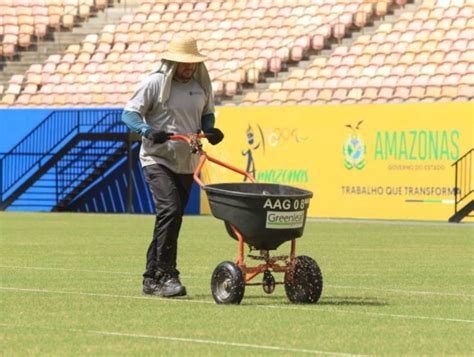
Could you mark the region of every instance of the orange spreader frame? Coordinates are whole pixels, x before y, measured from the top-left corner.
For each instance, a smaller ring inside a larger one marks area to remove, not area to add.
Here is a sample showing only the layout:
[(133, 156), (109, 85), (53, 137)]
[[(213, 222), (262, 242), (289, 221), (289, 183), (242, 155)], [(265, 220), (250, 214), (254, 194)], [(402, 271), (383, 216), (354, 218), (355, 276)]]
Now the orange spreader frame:
[[(250, 285), (250, 281), (260, 274), (270, 269), (274, 272), (280, 272), (284, 273), (291, 272), (294, 264), (296, 251), (296, 239), (291, 239), (291, 248), (289, 257), (285, 255), (272, 257), (265, 251), (261, 250), (259, 256), (253, 256), (249, 255), (249, 257), (258, 260), (263, 260), (264, 263), (251, 267), (246, 265), (245, 260), (245, 252), (244, 245), (245, 241), (243, 236), (236, 227), (230, 224), (231, 228), (238, 240), (238, 254), (236, 264), (242, 272), (246, 285)], [(199, 163), (193, 175), (194, 179), (201, 188), (205, 185), (199, 177), (202, 169), (206, 161), (209, 161), (230, 170), (247, 177), (251, 182), (256, 183), (255, 178), (247, 172), (236, 167), (209, 156), (202, 148), (201, 138), (206, 138), (205, 134), (192, 134), (188, 135), (174, 135), (169, 138), (172, 140), (179, 140), (189, 144), (193, 152), (199, 155)], [(291, 280), (291, 274), (285, 278)], [(284, 264), (276, 263), (283, 260)], [(261, 285), (259, 283), (254, 285)]]

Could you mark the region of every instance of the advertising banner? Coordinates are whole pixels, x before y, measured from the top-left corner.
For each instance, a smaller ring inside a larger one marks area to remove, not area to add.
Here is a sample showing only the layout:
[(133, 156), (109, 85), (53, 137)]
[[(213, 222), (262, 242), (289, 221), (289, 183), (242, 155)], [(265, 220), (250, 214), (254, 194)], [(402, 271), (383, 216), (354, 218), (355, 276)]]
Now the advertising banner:
[[(216, 126), (222, 129), (226, 137), (219, 146), (206, 145), (205, 149), (216, 158), (245, 170), (253, 175), (259, 182), (284, 184), (309, 190), (314, 193), (308, 212), (308, 217), (432, 220), (447, 221), (454, 211), (455, 174), (452, 165), (457, 159), (474, 146), (474, 128), (473, 103), (418, 103), (402, 104), (315, 106), (248, 107), (222, 107), (217, 110)], [(241, 182), (245, 179), (232, 172), (208, 163), (203, 177), (206, 183)], [(208, 213), (207, 200), (203, 197), (202, 213)]]

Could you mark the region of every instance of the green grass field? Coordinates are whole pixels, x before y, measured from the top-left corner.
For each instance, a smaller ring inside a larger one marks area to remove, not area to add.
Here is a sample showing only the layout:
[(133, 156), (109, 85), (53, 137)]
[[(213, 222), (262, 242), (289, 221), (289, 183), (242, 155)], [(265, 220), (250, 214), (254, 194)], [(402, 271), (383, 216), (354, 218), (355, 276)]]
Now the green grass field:
[[(289, 303), (280, 284), (272, 295), (266, 295), (260, 287), (247, 287), (241, 306), (215, 305), (210, 290), (210, 275), (220, 261), (236, 259), (237, 243), (227, 236), (223, 223), (212, 217), (185, 217), (179, 247), (179, 265), (182, 280), (188, 291), (187, 297), (172, 300), (141, 296), (141, 274), (154, 220), (153, 216), (75, 214), (0, 213), (1, 262), (0, 349), (3, 355), (79, 355), (90, 354), (210, 356), (257, 355), (428, 355), (474, 355), (474, 288), (473, 279), (474, 225), (332, 221), (310, 220), (306, 225), (304, 236), (298, 240), (297, 253), (312, 256), (321, 267), (325, 279), (321, 300), (316, 305), (294, 305)], [(289, 243), (284, 243), (277, 252), (285, 255), (289, 250)], [(279, 281), (283, 275), (275, 274)]]

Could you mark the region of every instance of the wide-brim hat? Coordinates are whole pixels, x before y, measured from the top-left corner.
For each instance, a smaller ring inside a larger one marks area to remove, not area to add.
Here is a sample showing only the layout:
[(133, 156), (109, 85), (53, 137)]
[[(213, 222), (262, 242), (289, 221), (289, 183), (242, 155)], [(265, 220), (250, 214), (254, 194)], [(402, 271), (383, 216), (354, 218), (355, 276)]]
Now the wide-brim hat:
[(192, 37), (188, 35), (175, 35), (169, 43), (167, 50), (161, 57), (163, 59), (183, 63), (197, 63), (205, 61), (207, 57), (199, 53), (197, 45), (197, 41)]

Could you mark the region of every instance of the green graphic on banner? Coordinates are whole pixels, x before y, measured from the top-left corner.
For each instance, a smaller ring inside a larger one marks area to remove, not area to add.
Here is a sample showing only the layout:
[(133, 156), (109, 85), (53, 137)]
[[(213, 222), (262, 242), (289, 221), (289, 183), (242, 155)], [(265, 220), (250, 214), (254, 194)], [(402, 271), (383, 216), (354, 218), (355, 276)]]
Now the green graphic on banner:
[(343, 147), (344, 159), (344, 165), (346, 169), (350, 170), (354, 168), (361, 170), (365, 167), (366, 162), (365, 157), (366, 151), (366, 147), (363, 141), (361, 136), (358, 132), (359, 128), (363, 121), (359, 121), (355, 127), (349, 124), (345, 126), (351, 128), (351, 133), (345, 143)]

